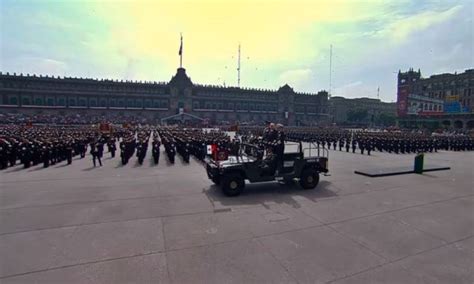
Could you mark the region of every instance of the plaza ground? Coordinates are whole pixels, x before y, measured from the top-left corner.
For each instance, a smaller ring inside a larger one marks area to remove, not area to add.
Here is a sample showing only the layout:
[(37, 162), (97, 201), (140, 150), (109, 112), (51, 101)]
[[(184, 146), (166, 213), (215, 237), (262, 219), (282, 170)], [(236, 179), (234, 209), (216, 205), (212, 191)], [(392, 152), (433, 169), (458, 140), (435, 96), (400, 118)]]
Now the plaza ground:
[(163, 153), (159, 165), (152, 165), (150, 151), (143, 166), (137, 165), (135, 156), (127, 166), (121, 166), (119, 158), (109, 159), (107, 154), (102, 168), (93, 168), (90, 156), (81, 160), (75, 158), (72, 165), (59, 164), (46, 169), (38, 166), (25, 170), (20, 165), (0, 172), (0, 280), (2, 284), (15, 283), (270, 283), (474, 283), (474, 152), (443, 152), (426, 155), (427, 162), (453, 167), (450, 171), (435, 172), (378, 178), (370, 178), (354, 174), (354, 170), (377, 166), (382, 167), (409, 165), (413, 163), (413, 155), (396, 155), (374, 152), (372, 156), (330, 151), (330, 177), (322, 177), (317, 190), (303, 190), (297, 186), (287, 186), (276, 183), (248, 184), (243, 195), (233, 198), (226, 197), (207, 178), (203, 165), (193, 159), (187, 166), (178, 158), (175, 165), (168, 165)]

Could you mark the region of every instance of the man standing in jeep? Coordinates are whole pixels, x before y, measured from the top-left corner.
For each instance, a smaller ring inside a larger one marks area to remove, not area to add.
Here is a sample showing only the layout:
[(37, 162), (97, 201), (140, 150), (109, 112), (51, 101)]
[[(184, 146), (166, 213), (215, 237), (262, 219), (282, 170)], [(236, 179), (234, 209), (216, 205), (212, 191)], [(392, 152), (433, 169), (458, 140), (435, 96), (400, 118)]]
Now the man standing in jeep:
[(283, 166), (283, 159), (285, 143), (286, 137), (283, 129), (283, 125), (281, 124), (277, 124), (277, 143), (275, 151), (277, 162), (277, 169), (280, 170)]

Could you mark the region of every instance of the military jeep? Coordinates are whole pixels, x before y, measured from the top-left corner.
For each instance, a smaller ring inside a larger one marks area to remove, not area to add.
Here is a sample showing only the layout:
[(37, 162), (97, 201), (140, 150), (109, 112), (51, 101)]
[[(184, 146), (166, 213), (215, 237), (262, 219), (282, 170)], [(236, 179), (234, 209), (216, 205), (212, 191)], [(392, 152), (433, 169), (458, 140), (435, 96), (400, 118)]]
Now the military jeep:
[(328, 150), (320, 147), (314, 143), (309, 143), (306, 148), (303, 148), (302, 143), (287, 143), (285, 145), (285, 152), (283, 155), (283, 161), (279, 160), (276, 165), (267, 165), (261, 154), (262, 149), (256, 145), (242, 143), (238, 156), (229, 156), (224, 160), (206, 159), (206, 169), (208, 178), (212, 180), (216, 185), (220, 185), (225, 195), (230, 196), (236, 196), (240, 194), (245, 186), (246, 179), (251, 183), (277, 181), (290, 184), (297, 180), (303, 189), (314, 189), (319, 184), (319, 173), (328, 174)]

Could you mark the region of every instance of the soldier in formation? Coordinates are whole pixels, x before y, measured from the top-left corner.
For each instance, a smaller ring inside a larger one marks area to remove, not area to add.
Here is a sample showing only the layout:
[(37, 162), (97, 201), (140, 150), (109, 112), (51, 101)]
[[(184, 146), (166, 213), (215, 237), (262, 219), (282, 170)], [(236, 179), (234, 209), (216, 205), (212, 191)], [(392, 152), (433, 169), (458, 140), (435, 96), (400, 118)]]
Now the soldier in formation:
[[(405, 154), (423, 152), (436, 152), (440, 149), (454, 151), (470, 151), (474, 150), (474, 138), (468, 135), (436, 135), (428, 133), (424, 133), (401, 131), (382, 131), (378, 132), (358, 131), (352, 131), (334, 127), (326, 128), (315, 128), (291, 127), (286, 129), (286, 136), (289, 141), (313, 142), (319, 146), (336, 150), (338, 145), (341, 152), (345, 148), (346, 152), (352, 151), (353, 154), (359, 149), (361, 154), (366, 154), (370, 155), (374, 151), (385, 152), (399, 154)], [(240, 130), (243, 137), (253, 137), (254, 140), (258, 140), (258, 137), (271, 137), (271, 126), (266, 128), (260, 127), (241, 127)]]
[(25, 169), (40, 164), (45, 168), (58, 163), (64, 162), (68, 165), (72, 164), (74, 156), (85, 157), (89, 143), (96, 143), (98, 157), (102, 158), (103, 144), (108, 138), (97, 132), (97, 130), (90, 127), (71, 127), (31, 126), (8, 125), (0, 127), (0, 168), (3, 169), (15, 166), (19, 161)]

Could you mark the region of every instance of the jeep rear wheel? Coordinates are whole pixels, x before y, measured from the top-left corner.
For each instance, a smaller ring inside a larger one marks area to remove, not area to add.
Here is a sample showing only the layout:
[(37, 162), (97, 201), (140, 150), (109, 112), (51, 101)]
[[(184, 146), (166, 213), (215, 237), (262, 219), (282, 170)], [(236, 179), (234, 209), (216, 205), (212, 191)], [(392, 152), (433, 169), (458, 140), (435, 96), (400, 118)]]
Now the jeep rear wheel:
[(303, 189), (313, 189), (318, 185), (319, 181), (319, 174), (316, 170), (310, 169), (305, 169), (301, 175), (300, 180), (299, 182)]
[(230, 196), (235, 196), (239, 195), (242, 191), (245, 185), (244, 179), (239, 175), (237, 174), (234, 174), (222, 177), (222, 189), (225, 195)]

